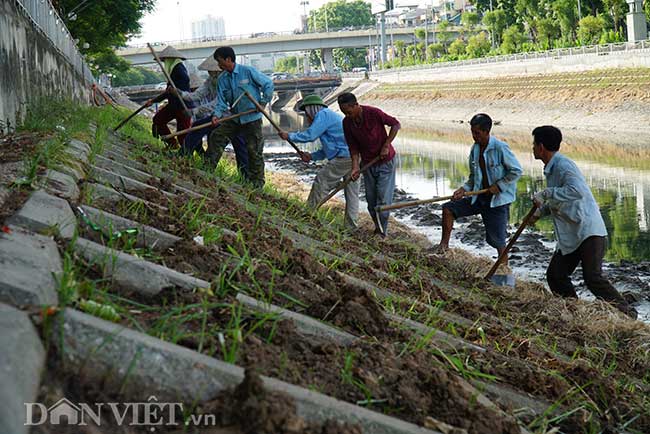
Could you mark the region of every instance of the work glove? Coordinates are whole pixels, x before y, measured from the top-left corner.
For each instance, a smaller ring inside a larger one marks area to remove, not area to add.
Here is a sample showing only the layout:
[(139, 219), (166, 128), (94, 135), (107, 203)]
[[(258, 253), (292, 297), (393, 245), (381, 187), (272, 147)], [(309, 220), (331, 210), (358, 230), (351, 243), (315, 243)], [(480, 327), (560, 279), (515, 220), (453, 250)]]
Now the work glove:
[(549, 193), (547, 189), (534, 193), (533, 197), (533, 201), (538, 208), (538, 209), (542, 207), (549, 196)]

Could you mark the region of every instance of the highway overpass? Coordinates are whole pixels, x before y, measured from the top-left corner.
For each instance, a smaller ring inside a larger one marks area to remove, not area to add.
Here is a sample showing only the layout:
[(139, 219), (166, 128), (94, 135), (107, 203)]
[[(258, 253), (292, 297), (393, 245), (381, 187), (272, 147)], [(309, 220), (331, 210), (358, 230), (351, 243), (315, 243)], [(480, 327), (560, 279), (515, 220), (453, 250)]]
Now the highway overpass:
[[(350, 30), (297, 34), (279, 34), (261, 37), (249, 38), (229, 38), (206, 41), (172, 41), (171, 44), (189, 59), (203, 59), (212, 54), (217, 47), (227, 45), (233, 47), (237, 55), (242, 55), (284, 52), (297, 52), (313, 50), (323, 50), (325, 62), (331, 59), (331, 50), (335, 48), (354, 48), (375, 46), (380, 42), (375, 29), (365, 29), (363, 30)], [(135, 65), (152, 64), (153, 60), (150, 51), (145, 47), (129, 47), (117, 50), (115, 53)], [(411, 44), (418, 41), (414, 34), (415, 27), (386, 29), (386, 42), (387, 46), (393, 41), (401, 40)], [(459, 34), (460, 28), (449, 27), (447, 31), (455, 38)], [(428, 41), (434, 42), (436, 33), (433, 29), (429, 29)], [(158, 50), (162, 50), (167, 43), (160, 43), (153, 47)]]

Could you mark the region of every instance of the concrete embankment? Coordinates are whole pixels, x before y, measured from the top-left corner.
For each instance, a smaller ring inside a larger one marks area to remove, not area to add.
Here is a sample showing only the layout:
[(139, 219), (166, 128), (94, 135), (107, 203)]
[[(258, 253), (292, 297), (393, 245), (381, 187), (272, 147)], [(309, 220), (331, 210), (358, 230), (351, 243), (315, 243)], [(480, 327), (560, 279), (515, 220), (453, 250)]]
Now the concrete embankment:
[[(63, 46), (69, 46), (70, 41), (61, 36), (62, 42), (60, 47), (56, 46), (48, 37), (31, 19), (28, 11), (20, 7), (17, 1), (3, 1), (0, 6), (0, 132), (13, 129), (24, 117), (28, 108), (42, 98), (65, 98), (77, 101), (89, 101), (89, 74), (86, 67), (80, 64), (73, 65), (62, 51)], [(47, 4), (39, 5), (34, 6), (45, 16), (44, 21), (53, 15), (52, 10), (47, 15)], [(63, 30), (57, 26), (56, 31), (64, 35)], [(69, 57), (75, 53), (68, 53)]]

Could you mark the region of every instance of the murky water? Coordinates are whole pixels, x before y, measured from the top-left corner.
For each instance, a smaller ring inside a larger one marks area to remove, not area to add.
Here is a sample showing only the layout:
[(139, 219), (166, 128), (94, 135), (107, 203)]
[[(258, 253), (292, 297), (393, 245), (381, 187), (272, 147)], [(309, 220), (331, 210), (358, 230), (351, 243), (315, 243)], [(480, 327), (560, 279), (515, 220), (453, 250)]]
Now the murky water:
[[(605, 267), (620, 290), (627, 290), (650, 297), (650, 172), (624, 168), (610, 167), (584, 161), (576, 161), (591, 188), (600, 208), (608, 230), (608, 247)], [(411, 199), (421, 199), (449, 195), (465, 181), (469, 173), (467, 158), (472, 140), (468, 130), (468, 142), (456, 144), (410, 137), (408, 130), (401, 130), (394, 144), (399, 154), (399, 162), (396, 184)], [(511, 264), (516, 274), (543, 281), (543, 276), (554, 247), (552, 221), (548, 218), (539, 221), (532, 230), (525, 231), (513, 252)], [(512, 225), (520, 222), (532, 205), (530, 198), (534, 192), (544, 188), (543, 163), (533, 158), (531, 152), (515, 152), (525, 172), (518, 184), (518, 198), (511, 206), (510, 221)], [(480, 218), (456, 225), (450, 245), (467, 249), (479, 254), (494, 257), (496, 251), (484, 243)], [(400, 220), (426, 235), (434, 243), (439, 242), (441, 231), (438, 219), (430, 218), (441, 213), (435, 208), (420, 210), (431, 215), (423, 217), (422, 212), (414, 214), (402, 213), (394, 215)], [(294, 130), (301, 128), (304, 124), (302, 117), (290, 113), (278, 118), (283, 129)], [(267, 152), (289, 151), (284, 143), (271, 139), (272, 131), (268, 129), (269, 139), (266, 148)], [(640, 318), (650, 321), (650, 300), (643, 300), (638, 306)], [(581, 272), (573, 275), (575, 284), (580, 285)], [(588, 291), (582, 289), (581, 296), (590, 298)], [(302, 149), (314, 148), (308, 145)]]

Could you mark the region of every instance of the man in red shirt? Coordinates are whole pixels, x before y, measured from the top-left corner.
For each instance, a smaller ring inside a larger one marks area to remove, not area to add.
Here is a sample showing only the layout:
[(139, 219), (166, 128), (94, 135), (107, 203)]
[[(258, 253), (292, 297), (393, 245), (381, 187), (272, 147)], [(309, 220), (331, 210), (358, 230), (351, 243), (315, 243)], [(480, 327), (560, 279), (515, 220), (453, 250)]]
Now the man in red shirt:
[[(363, 178), (369, 212), (375, 225), (375, 233), (386, 237), (387, 231), (389, 212), (376, 213), (375, 206), (388, 205), (392, 204), (395, 185), (396, 153), (391, 143), (395, 138), (400, 127), (400, 121), (377, 108), (358, 104), (355, 96), (351, 93), (344, 93), (338, 96), (338, 101), (341, 112), (345, 115), (343, 122), (344, 135), (348, 145), (352, 159), (352, 167), (351, 176), (354, 181), (360, 176), (360, 160), (365, 165), (379, 155), (380, 159), (365, 171)], [(387, 134), (385, 126), (389, 126), (391, 131)]]

